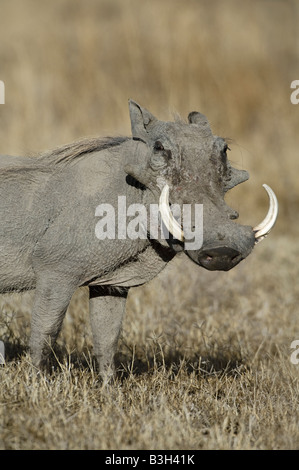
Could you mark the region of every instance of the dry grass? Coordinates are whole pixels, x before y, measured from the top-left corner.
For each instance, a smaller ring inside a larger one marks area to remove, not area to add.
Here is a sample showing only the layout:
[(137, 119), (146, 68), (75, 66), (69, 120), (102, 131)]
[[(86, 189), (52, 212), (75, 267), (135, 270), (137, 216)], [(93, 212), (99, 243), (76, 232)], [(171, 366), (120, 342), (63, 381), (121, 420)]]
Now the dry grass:
[[(286, 256), (280, 251), (287, 241), (282, 237), (263, 249), (257, 248), (258, 255), (229, 273), (206, 273), (189, 263), (183, 263), (185, 276), (181, 276), (183, 259), (179, 260), (162, 276), (147, 286), (132, 292), (124, 325), (118, 361), (118, 375), (114, 384), (102, 386), (97, 377), (91, 356), (91, 339), (86, 311), (87, 296), (84, 290), (78, 292), (73, 300), (59, 343), (57, 358), (58, 362), (52, 375), (39, 376), (32, 367), (26, 354), (19, 360), (12, 343), (7, 365), (0, 371), (1, 377), (0, 400), (1, 444), (3, 448), (24, 449), (297, 449), (299, 442), (298, 415), (299, 383), (299, 367), (290, 363), (290, 343), (295, 337), (299, 289), (294, 279), (299, 269), (295, 260), (281, 270)], [(27, 341), (29, 313), (12, 321), (7, 331), (9, 340), (22, 350)], [(6, 312), (15, 311), (18, 316), (22, 308), (21, 295), (14, 298), (6, 297)], [(273, 273), (265, 278), (265, 266), (273, 249), (278, 254), (272, 262)], [(293, 244), (294, 254), (298, 255), (298, 247)]]
[(41, 376), (31, 367), (27, 353), (32, 294), (1, 296), (0, 336), (6, 343), (7, 363), (0, 371), (0, 446), (4, 449), (292, 449), (299, 447), (298, 414), (299, 366), (290, 362), (291, 342), (298, 338), (298, 219), (299, 196), (298, 121), (299, 106), (290, 103), (290, 82), (298, 78), (296, 36), (298, 10), (297, 1), (244, 1), (241, 8), (238, 1), (165, 0), (61, 1), (45, 2), (2, 0), (1, 17), (5, 19), (0, 29), (0, 78), (6, 84), (6, 104), (0, 107), (0, 153), (34, 153), (87, 135), (130, 134), (127, 99), (132, 97), (165, 120), (176, 110), (185, 116), (193, 108), (205, 112), (217, 134), (234, 138), (230, 156), (235, 165), (250, 170), (251, 180), (233, 191), (228, 201), (243, 215), (240, 221), (253, 224), (263, 217), (268, 202), (260, 184), (267, 181), (277, 193), (280, 204), (280, 215), (276, 228), (266, 242), (257, 247), (251, 257), (229, 273), (208, 273), (181, 258), (177, 260), (156, 280), (144, 287), (131, 292), (118, 357), (119, 372), (114, 384), (105, 387), (99, 382), (93, 364), (86, 289), (79, 290), (73, 298), (58, 345), (56, 366), (51, 376)]

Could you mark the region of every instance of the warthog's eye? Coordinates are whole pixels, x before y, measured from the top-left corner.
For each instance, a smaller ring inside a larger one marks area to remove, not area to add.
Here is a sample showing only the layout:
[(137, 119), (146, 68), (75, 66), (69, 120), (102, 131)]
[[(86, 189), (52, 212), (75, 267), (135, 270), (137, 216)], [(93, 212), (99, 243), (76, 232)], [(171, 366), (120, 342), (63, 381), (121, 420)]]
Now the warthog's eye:
[(154, 145), (154, 152), (163, 152), (159, 154), (162, 155), (165, 159), (169, 160), (173, 157), (172, 156), (171, 150), (169, 150), (165, 149), (163, 145), (160, 141), (156, 141)]
[(230, 149), (226, 143), (225, 144), (221, 152), (221, 158), (223, 163), (226, 163), (227, 159), (227, 150), (231, 150)]
[(225, 153), (226, 153), (229, 148), (227, 144), (225, 144), (222, 152)]
[(160, 141), (156, 141), (154, 145), (154, 150), (157, 151), (163, 151), (164, 149), (164, 147)]

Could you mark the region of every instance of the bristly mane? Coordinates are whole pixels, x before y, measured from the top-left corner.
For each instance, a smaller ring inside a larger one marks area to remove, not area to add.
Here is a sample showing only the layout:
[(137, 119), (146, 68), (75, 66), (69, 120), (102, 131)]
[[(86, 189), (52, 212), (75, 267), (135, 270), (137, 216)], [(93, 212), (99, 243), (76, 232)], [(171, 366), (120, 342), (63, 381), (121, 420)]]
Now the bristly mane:
[(102, 138), (97, 137), (93, 138), (87, 138), (77, 141), (65, 145), (43, 153), (37, 158), (38, 162), (44, 164), (52, 164), (57, 165), (65, 163), (69, 163), (74, 161), (88, 153), (90, 153), (107, 149), (120, 145), (131, 138), (127, 137), (110, 137)]

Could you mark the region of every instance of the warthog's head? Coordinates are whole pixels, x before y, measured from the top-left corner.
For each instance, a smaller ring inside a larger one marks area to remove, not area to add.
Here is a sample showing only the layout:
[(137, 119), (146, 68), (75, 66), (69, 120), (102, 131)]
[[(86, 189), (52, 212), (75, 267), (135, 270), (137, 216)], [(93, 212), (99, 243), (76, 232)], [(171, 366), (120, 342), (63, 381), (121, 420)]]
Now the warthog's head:
[[(229, 270), (249, 255), (255, 244), (268, 234), (275, 222), (278, 210), (278, 204), (274, 193), (268, 186), (264, 185), (270, 197), (270, 209), (264, 221), (255, 228), (238, 224), (233, 221), (238, 218), (238, 214), (225, 203), (224, 196), (228, 190), (247, 180), (249, 176), (246, 171), (232, 168), (227, 158), (228, 144), (223, 138), (213, 135), (206, 117), (197, 111), (189, 114), (187, 123), (181, 121), (173, 122), (158, 121), (151, 113), (131, 100), (129, 104), (133, 138), (139, 141), (136, 163), (125, 168), (127, 172), (145, 186), (153, 194), (159, 192), (159, 208), (163, 222), (171, 235), (167, 242), (177, 251), (184, 249), (193, 261), (209, 270)], [(182, 208), (182, 219), (178, 223), (173, 206)], [(184, 209), (191, 206), (190, 222), (185, 224)], [(188, 239), (193, 238), (200, 233), (201, 239), (200, 244), (188, 244)], [(200, 205), (202, 212), (195, 213), (195, 205)]]

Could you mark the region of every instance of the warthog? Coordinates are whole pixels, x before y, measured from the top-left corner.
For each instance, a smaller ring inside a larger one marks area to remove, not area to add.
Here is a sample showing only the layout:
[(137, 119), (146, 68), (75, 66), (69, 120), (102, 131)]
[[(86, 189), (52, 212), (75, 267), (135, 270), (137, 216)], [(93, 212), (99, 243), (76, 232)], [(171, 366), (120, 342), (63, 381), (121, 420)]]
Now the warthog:
[[(277, 200), (272, 190), (265, 185), (270, 198), (270, 208), (265, 220), (256, 228), (235, 224), (238, 213), (226, 205), (224, 197), (228, 190), (248, 179), (247, 171), (232, 168), (227, 158), (228, 145), (224, 139), (213, 135), (206, 117), (198, 112), (189, 113), (188, 121), (162, 122), (135, 102), (129, 101), (132, 137), (82, 140), (42, 154), (35, 158), (3, 156), (0, 160), (0, 267), (0, 291), (5, 292), (35, 289), (35, 298), (33, 306), (30, 344), (32, 361), (38, 368), (44, 365), (59, 332), (73, 293), (79, 286), (89, 286), (91, 323), (94, 341), (94, 350), (102, 374), (113, 373), (114, 359), (129, 287), (141, 285), (155, 277), (177, 253), (182, 251), (197, 264), (209, 270), (229, 270), (249, 255), (255, 244), (266, 236), (274, 224), (277, 214)], [(120, 196), (125, 197), (126, 207), (143, 207), (148, 217), (152, 207), (158, 207), (161, 217), (149, 228), (143, 226), (143, 236), (128, 236), (123, 226), (120, 234), (118, 229), (123, 215), (117, 214), (113, 221), (116, 237), (98, 223), (105, 219), (101, 207), (106, 210), (106, 226), (110, 223), (107, 213), (107, 207), (117, 210)], [(201, 225), (192, 210), (188, 226), (178, 221), (168, 201), (177, 207), (201, 205)], [(187, 243), (187, 235), (195, 234), (201, 231), (201, 242), (195, 249)]]

